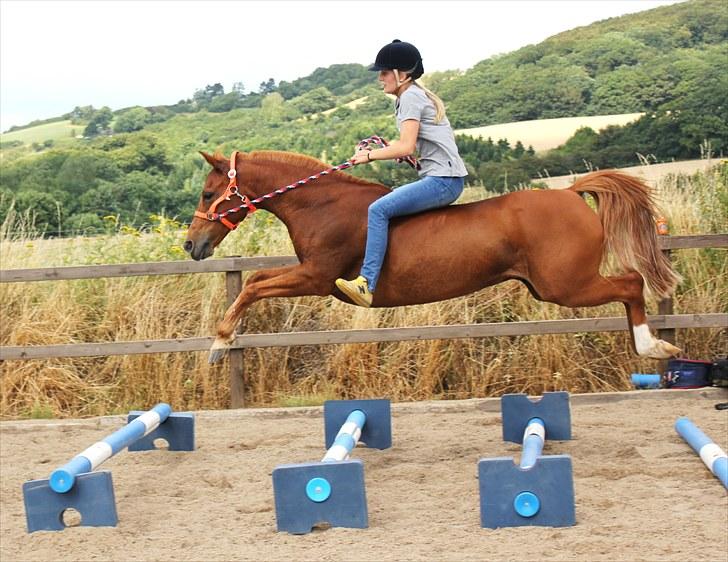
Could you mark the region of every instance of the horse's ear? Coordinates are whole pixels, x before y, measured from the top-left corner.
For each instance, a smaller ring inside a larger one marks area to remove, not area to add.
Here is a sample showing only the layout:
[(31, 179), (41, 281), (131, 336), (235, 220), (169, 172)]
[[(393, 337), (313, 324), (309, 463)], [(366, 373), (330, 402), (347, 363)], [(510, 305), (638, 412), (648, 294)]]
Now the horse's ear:
[(221, 161), (219, 160), (214, 156), (207, 153), (203, 151), (199, 151), (199, 152), (203, 157), (213, 168), (220, 169), (221, 167)]

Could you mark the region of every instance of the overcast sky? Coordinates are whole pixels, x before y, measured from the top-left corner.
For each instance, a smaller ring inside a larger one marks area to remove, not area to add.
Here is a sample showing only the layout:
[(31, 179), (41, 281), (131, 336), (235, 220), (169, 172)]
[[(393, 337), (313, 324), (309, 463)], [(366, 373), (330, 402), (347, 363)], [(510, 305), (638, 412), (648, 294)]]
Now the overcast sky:
[(414, 43), (422, 53), (425, 70), (468, 69), (481, 60), (539, 42), (559, 32), (604, 19), (675, 3), (681, 0), (481, 0), (459, 1), (432, 0), (284, 1), (110, 0), (78, 1), (0, 0), (0, 130), (67, 113), (78, 105), (108, 106), (113, 110), (135, 105), (168, 105), (192, 96), (195, 90), (220, 81), (228, 92), (234, 82), (243, 82), (247, 90), (257, 90), (260, 82), (271, 78), (290, 81), (309, 74), (317, 68), (339, 63), (371, 63), (380, 47), (396, 38)]

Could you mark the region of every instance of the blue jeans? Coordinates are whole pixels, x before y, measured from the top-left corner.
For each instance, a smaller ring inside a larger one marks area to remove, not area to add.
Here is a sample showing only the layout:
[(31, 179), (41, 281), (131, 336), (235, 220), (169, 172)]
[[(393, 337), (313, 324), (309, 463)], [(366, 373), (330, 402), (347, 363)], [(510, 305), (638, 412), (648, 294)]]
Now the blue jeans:
[(448, 177), (426, 176), (417, 181), (398, 187), (390, 193), (374, 201), (368, 208), (368, 223), (366, 251), (361, 273), (367, 280), (370, 292), (374, 292), (387, 249), (389, 220), (396, 217), (418, 213), (427, 210), (445, 206), (456, 200), (462, 192), (464, 187), (464, 177)]

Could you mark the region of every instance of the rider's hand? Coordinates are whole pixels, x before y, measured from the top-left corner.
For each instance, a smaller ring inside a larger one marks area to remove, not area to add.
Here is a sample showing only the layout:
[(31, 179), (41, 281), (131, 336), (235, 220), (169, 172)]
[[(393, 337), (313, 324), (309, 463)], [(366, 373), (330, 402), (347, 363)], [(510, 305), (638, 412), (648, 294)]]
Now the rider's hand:
[(358, 150), (353, 156), (350, 161), (355, 165), (371, 162), (369, 155), (370, 150)]

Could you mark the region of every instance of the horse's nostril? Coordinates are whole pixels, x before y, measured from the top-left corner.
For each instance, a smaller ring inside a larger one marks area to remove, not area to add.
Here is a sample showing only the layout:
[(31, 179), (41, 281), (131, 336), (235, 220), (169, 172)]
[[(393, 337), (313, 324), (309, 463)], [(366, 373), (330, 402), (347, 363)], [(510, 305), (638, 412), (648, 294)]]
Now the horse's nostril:
[(191, 240), (187, 240), (184, 244), (183, 247), (186, 252), (189, 253), (192, 251), (194, 245), (192, 241)]

